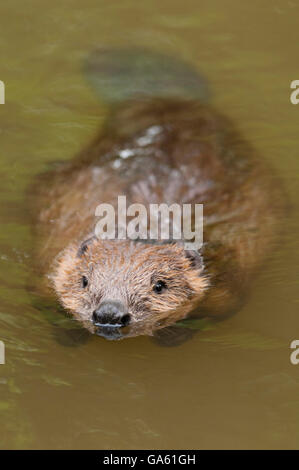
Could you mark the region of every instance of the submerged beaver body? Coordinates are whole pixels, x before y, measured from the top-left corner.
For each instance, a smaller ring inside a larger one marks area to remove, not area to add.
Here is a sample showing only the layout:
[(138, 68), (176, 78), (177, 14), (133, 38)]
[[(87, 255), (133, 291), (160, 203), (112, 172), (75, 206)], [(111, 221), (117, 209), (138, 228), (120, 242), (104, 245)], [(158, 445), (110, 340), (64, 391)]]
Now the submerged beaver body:
[[(221, 317), (236, 310), (246, 295), (250, 281), (269, 249), (277, 231), (277, 224), (282, 205), (280, 198), (281, 194), (271, 174), (249, 145), (242, 139), (229, 121), (211, 108), (195, 101), (153, 99), (142, 101), (127, 101), (115, 111), (105, 128), (73, 162), (65, 164), (46, 176), (42, 186), (42, 208), (38, 220), (42, 238), (40, 256), (43, 272), (51, 272), (52, 283), (61, 303), (92, 332), (112, 337), (134, 336), (140, 334), (153, 334), (156, 330), (172, 324), (188, 315)], [(146, 243), (128, 240), (101, 240), (93, 236), (96, 222), (95, 209), (100, 203), (108, 203), (117, 208), (118, 195), (126, 195), (128, 205), (138, 202), (146, 207), (153, 203), (204, 204), (204, 244), (199, 253), (186, 252), (181, 244), (169, 242)]]

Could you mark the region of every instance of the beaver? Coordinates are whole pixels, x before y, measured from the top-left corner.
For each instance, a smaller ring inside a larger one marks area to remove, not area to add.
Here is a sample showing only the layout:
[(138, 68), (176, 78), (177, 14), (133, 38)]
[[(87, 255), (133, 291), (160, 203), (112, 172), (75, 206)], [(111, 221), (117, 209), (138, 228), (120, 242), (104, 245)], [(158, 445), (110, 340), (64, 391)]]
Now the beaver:
[[(272, 246), (278, 231), (278, 222), (284, 206), (281, 189), (273, 173), (227, 117), (215, 109), (200, 96), (166, 92), (164, 86), (164, 95), (152, 89), (149, 95), (128, 93), (110, 107), (114, 110), (99, 133), (74, 160), (60, 165), (41, 179), (39, 198), (41, 208), (37, 220), (41, 242), (38, 257), (43, 273), (50, 273), (49, 277), (60, 302), (89, 331), (111, 340), (140, 335), (153, 335), (183, 319), (201, 317), (222, 318), (238, 310), (246, 298), (252, 279)], [(183, 243), (173, 240), (156, 240), (149, 243), (142, 240), (108, 240), (97, 237), (94, 232), (96, 222), (95, 209), (101, 203), (110, 204), (116, 208), (119, 195), (125, 195), (128, 204), (137, 203), (147, 207), (151, 204), (203, 204), (204, 216), (204, 244), (199, 251), (186, 250)], [(93, 69), (94, 76), (99, 74), (98, 64)], [(130, 72), (132, 80), (136, 71), (132, 65)]]

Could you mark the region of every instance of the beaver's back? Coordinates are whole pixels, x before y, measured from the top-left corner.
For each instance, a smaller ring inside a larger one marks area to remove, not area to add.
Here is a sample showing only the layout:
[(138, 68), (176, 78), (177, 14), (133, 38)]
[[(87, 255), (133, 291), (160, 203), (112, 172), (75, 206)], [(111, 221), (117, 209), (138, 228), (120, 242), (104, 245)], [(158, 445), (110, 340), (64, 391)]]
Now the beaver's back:
[(196, 102), (165, 100), (155, 100), (124, 103), (111, 117), (104, 130), (73, 162), (66, 164), (45, 176), (43, 183), (39, 185), (42, 198), (38, 197), (43, 208), (39, 214), (39, 225), (43, 233), (42, 250), (45, 269), (57, 253), (71, 241), (82, 238), (92, 232), (96, 222), (95, 209), (101, 202), (116, 205), (118, 195), (127, 195), (127, 204), (140, 203), (146, 206), (151, 203), (204, 203), (204, 241), (219, 242), (231, 251), (236, 263), (245, 271), (250, 273), (264, 255), (275, 234), (277, 221), (282, 206), (281, 193), (272, 175), (248, 143), (241, 138), (230, 121), (211, 108)]

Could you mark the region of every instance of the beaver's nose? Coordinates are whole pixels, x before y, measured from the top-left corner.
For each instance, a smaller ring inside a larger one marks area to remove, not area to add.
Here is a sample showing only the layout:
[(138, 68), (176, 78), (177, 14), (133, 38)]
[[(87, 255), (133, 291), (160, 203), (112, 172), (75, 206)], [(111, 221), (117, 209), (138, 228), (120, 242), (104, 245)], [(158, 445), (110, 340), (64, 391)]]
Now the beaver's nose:
[(127, 326), (130, 322), (130, 315), (126, 311), (125, 306), (121, 302), (113, 301), (103, 301), (100, 305), (93, 313), (92, 319), (94, 324), (97, 326), (107, 326), (120, 327)]

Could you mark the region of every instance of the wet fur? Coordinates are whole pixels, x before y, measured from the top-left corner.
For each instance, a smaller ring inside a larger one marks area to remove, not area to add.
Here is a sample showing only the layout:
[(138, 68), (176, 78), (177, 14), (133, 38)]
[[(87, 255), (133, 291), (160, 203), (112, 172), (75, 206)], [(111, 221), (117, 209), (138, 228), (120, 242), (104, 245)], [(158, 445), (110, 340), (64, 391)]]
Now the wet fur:
[[(131, 241), (100, 240), (94, 239), (83, 252), (78, 252), (78, 247), (74, 245), (69, 246), (56, 261), (56, 266), (52, 276), (54, 288), (65, 307), (93, 333), (94, 327), (91, 321), (92, 313), (100, 303), (108, 299), (116, 299), (124, 304), (132, 318), (130, 329), (130, 335), (143, 334), (152, 334), (154, 330), (168, 325), (186, 316), (193, 303), (203, 296), (208, 284), (207, 278), (202, 275), (203, 266), (193, 268), (193, 261), (186, 255), (183, 247), (176, 244), (172, 244), (168, 246), (138, 244)], [(153, 287), (158, 280), (163, 280), (167, 286), (166, 292), (159, 294), (154, 292)], [(90, 281), (86, 289), (82, 287), (82, 276), (86, 276)]]
[[(201, 316), (223, 316), (239, 308), (248, 291), (252, 278), (268, 253), (276, 237), (279, 218), (283, 212), (284, 202), (279, 183), (248, 143), (242, 139), (229, 120), (210, 107), (197, 102), (160, 99), (125, 103), (110, 117), (105, 128), (77, 158), (40, 178), (36, 191), (40, 209), (36, 225), (40, 242), (39, 260), (42, 273), (51, 271), (54, 288), (62, 304), (91, 330), (90, 312), (100, 299), (116, 294), (116, 289), (133, 313), (135, 321), (130, 334), (152, 334), (156, 329), (174, 323), (191, 312)], [(117, 195), (127, 195), (127, 204), (140, 203), (147, 206), (151, 203), (204, 203), (204, 246), (202, 252), (202, 268), (194, 267), (181, 246), (156, 244), (150, 245), (133, 242), (95, 240), (92, 236), (96, 221), (94, 208), (101, 203), (109, 203), (117, 207)], [(166, 296), (154, 297), (152, 290), (153, 277), (165, 276), (166, 271), (170, 289)], [(83, 272), (95, 277), (89, 295), (81, 290), (80, 281)], [(124, 151), (131, 155), (123, 159)]]

